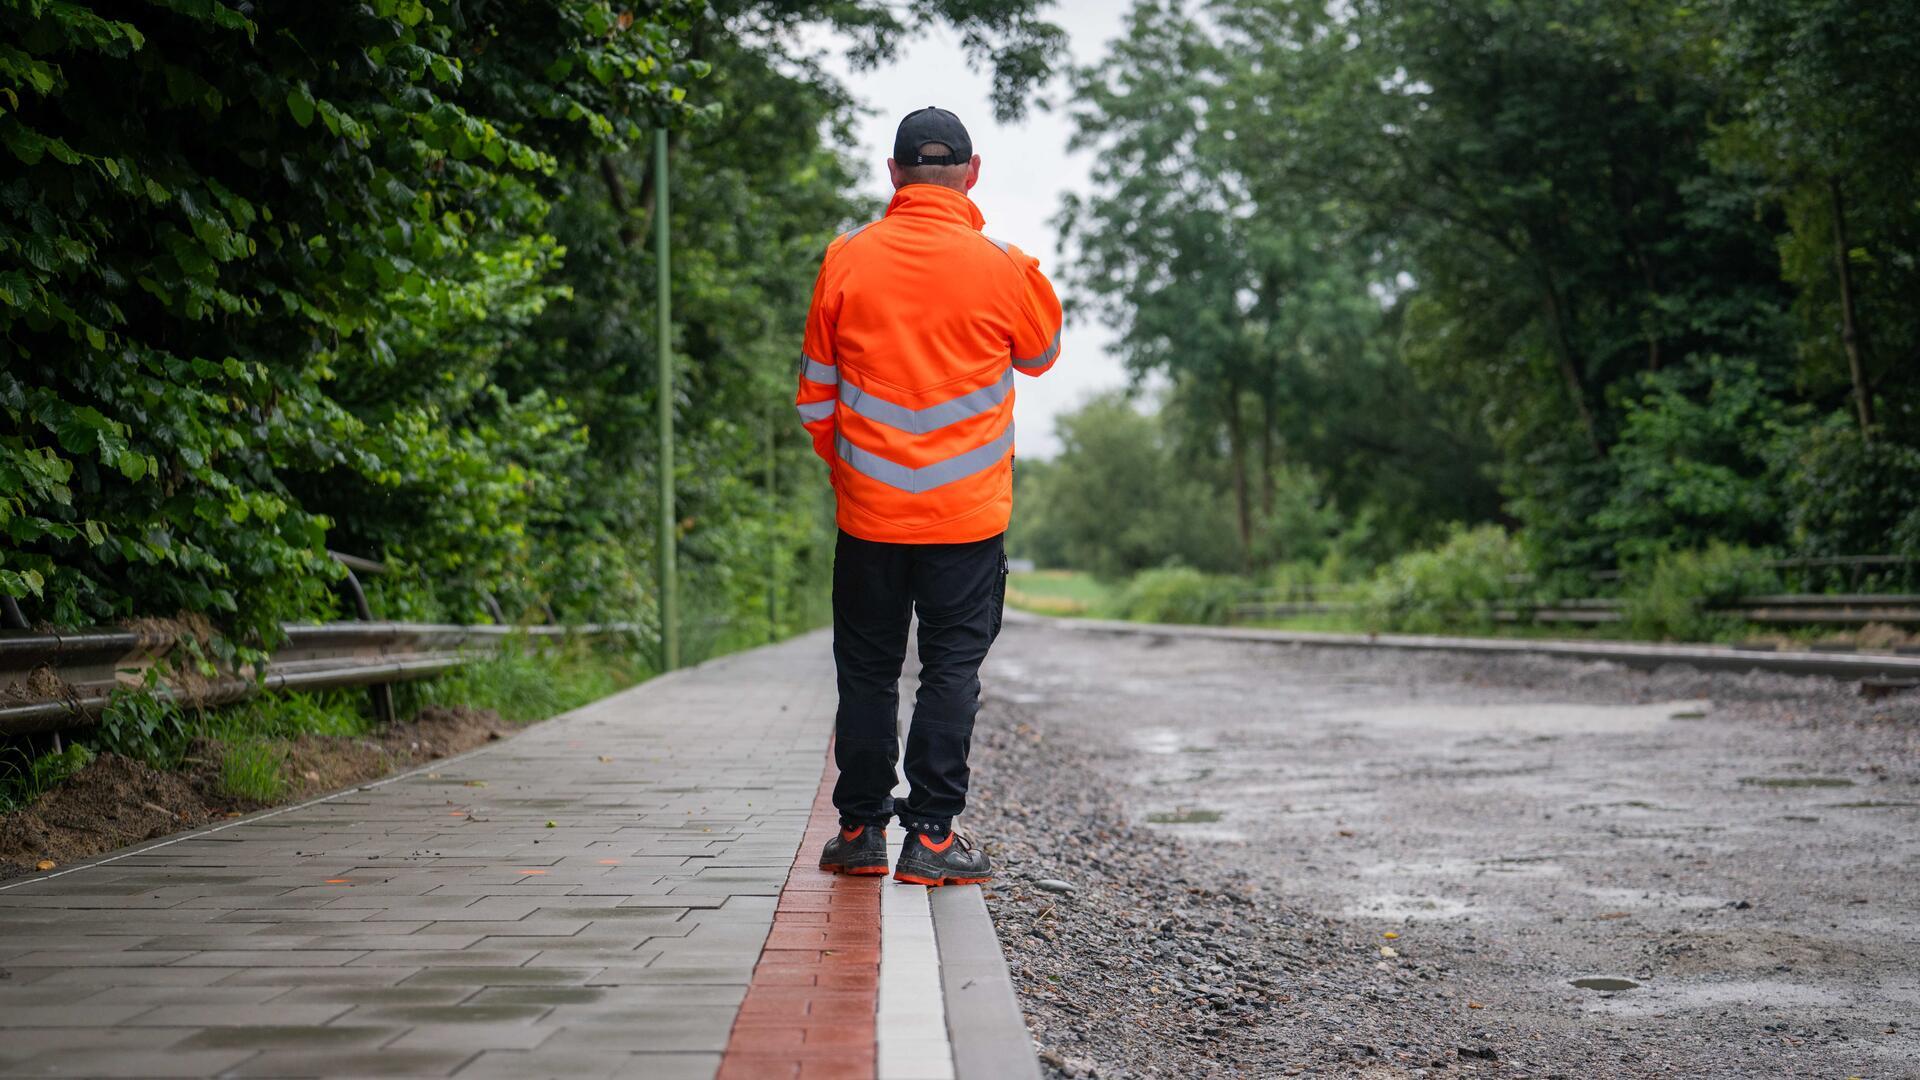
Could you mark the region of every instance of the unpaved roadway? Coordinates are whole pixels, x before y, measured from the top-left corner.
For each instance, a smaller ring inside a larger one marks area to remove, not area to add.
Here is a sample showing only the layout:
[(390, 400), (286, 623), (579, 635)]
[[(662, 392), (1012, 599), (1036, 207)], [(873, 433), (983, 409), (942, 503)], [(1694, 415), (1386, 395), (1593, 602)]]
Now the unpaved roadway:
[[(1053, 1075), (1143, 1075), (1920, 1077), (1920, 694), (1866, 702), (1852, 687), (1821, 679), (1632, 671), (1605, 664), (1243, 644), (1172, 636), (1108, 636), (1025, 619), (1010, 623), (987, 666), (973, 824), (1006, 867), (991, 901), (1034, 1030)], [(1057, 877), (1078, 890), (1064, 895), (1035, 885)]]

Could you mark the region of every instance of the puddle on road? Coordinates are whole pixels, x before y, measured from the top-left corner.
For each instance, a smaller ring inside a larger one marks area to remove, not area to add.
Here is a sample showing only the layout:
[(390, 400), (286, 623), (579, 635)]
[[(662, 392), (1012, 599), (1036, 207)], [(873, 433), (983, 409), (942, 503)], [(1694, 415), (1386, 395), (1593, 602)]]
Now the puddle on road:
[(1180, 753), (1213, 753), (1217, 749), (1206, 741), (1210, 736), (1169, 728), (1149, 728), (1134, 733), (1133, 738), (1137, 746), (1146, 753), (1160, 755)]
[(1628, 979), (1609, 977), (1585, 977), (1570, 980), (1571, 985), (1583, 989), (1607, 992), (1616, 992), (1640, 988), (1640, 984)]
[(1741, 777), (1738, 782), (1743, 785), (1771, 788), (1838, 788), (1855, 786), (1854, 781), (1842, 778), (1824, 777)]
[(1730, 982), (1684, 982), (1664, 981), (1657, 986), (1647, 985), (1639, 988), (1641, 992), (1625, 996), (1609, 993), (1595, 1000), (1594, 1006), (1604, 1002), (1608, 1011), (1639, 1015), (1669, 1014), (1678, 1011), (1738, 1009), (1749, 1015), (1779, 1015), (1785, 1012), (1834, 1007), (1847, 1003), (1849, 995), (1829, 988), (1782, 980), (1743, 980)]
[(1222, 813), (1213, 810), (1183, 808), (1170, 812), (1154, 812), (1147, 815), (1147, 821), (1157, 824), (1210, 824), (1219, 822), (1222, 818)]
[(1684, 812), (1682, 808), (1663, 806), (1643, 800), (1627, 800), (1604, 803), (1587, 803), (1574, 805), (1568, 808), (1568, 812), (1595, 812), (1605, 809), (1626, 809), (1665, 813)]
[(1706, 910), (1722, 908), (1735, 901), (1725, 896), (1685, 893), (1642, 888), (1584, 887), (1579, 892), (1594, 899), (1598, 905), (1613, 909), (1651, 909)]
[(1564, 868), (1551, 860), (1564, 856), (1551, 855), (1534, 857), (1492, 857), (1479, 859), (1455, 858), (1419, 862), (1411, 861), (1391, 861), (1359, 868), (1361, 877), (1395, 876), (1413, 878), (1427, 877), (1452, 878), (1483, 876), (1489, 873), (1547, 876), (1558, 876), (1565, 873)]
[(1353, 918), (1377, 918), (1400, 922), (1410, 922), (1422, 919), (1441, 920), (1463, 916), (1471, 910), (1471, 904), (1447, 897), (1412, 894), (1386, 893), (1364, 897), (1347, 908), (1345, 914)]
[(1595, 734), (1630, 734), (1656, 731), (1679, 715), (1705, 712), (1711, 703), (1700, 701), (1675, 701), (1640, 705), (1541, 704), (1413, 705), (1340, 710), (1329, 715), (1331, 719), (1377, 728), (1474, 734), (1491, 732), (1531, 735)]
[(1214, 770), (1210, 768), (1206, 768), (1175, 775), (1165, 775), (1150, 777), (1148, 783), (1154, 786), (1181, 785), (1196, 783), (1205, 780), (1213, 774)]

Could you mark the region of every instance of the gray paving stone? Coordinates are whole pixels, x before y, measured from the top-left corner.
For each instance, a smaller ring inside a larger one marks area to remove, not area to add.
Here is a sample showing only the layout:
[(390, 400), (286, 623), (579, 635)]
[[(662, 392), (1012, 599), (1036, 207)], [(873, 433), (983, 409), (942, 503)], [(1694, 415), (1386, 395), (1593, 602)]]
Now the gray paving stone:
[(97, 967), (166, 966), (194, 955), (188, 951), (169, 951), (97, 950), (77, 949), (40, 950), (7, 960), (7, 967), (14, 969), (40, 967), (60, 968)]
[(154, 1029), (45, 1027), (36, 1029), (9, 1029), (0, 1041), (0, 1062), (20, 1062), (39, 1055), (57, 1051), (126, 1049), (138, 1052), (149, 1052), (178, 1044), (190, 1031), (172, 1032)]
[(51, 1051), (0, 1068), (0, 1076), (52, 1076), (161, 1078), (166, 1077), (198, 1077), (219, 1075), (255, 1056), (252, 1050), (222, 1051), (187, 1051), (177, 1044), (157, 1052), (140, 1052), (135, 1050), (83, 1049)]
[(368, 1051), (270, 1051), (251, 1058), (227, 1074), (240, 1077), (309, 1077), (448, 1076), (475, 1056), (476, 1051), (456, 1049), (425, 1049), (393, 1050), (383, 1049)]
[(354, 987), (388, 987), (419, 973), (420, 968), (283, 968), (269, 966), (227, 972), (220, 985), (249, 986)]
[(0, 984), (0, 1009), (26, 1005), (59, 1005), (96, 997), (101, 992), (97, 987), (75, 986), (44, 986), (36, 984), (18, 986), (9, 984)]
[(349, 1006), (330, 1004), (303, 1004), (268, 1002), (259, 1004), (185, 1004), (163, 1005), (122, 1022), (127, 1025), (149, 1027), (245, 1027), (275, 1024), (314, 1025), (324, 1024), (348, 1011)]
[[(140, 967), (117, 967), (101, 965), (64, 969), (48, 969), (40, 982), (46, 985), (63, 986), (73, 985), (95, 987), (128, 986), (207, 986), (232, 976), (236, 972), (212, 968)], [(10, 982), (19, 982), (23, 970), (16, 969)]]
[(611, 1077), (632, 1077), (641, 1080), (711, 1080), (719, 1066), (719, 1054), (654, 1054), (636, 1055), (625, 1052), (555, 1051), (544, 1047), (537, 1053), (504, 1050), (483, 1052), (455, 1074), (461, 1080), (601, 1080)]
[[(496, 937), (512, 936), (552, 937), (575, 935), (590, 925), (586, 918), (555, 918), (531, 916), (525, 919), (509, 921), (457, 921), (428, 924), (423, 933), (454, 933)], [(550, 910), (542, 909), (542, 915), (552, 915)]]
[(369, 967), (491, 966), (508, 967), (521, 965), (538, 955), (538, 950), (493, 948), (483, 950), (470, 948), (463, 950), (432, 950), (424, 951), (390, 950), (372, 951), (356, 954), (342, 954), (353, 957), (346, 966)]
[[(123, 1004), (216, 1006), (234, 1005), (253, 1006), (283, 999), (295, 989), (291, 985), (282, 987), (216, 986), (198, 986), (194, 987), (123, 985), (105, 988), (73, 987), (70, 991), (92, 995), (86, 999), (89, 1004)], [(52, 988), (42, 990), (43, 995), (51, 993)], [(146, 1023), (143, 1016), (134, 1023)]]
[[(273, 999), (278, 1002), (306, 1004), (374, 1005), (379, 1004), (406, 1005), (446, 1005), (456, 1003), (474, 995), (474, 988), (419, 986), (370, 987), (339, 986), (327, 987), (308, 986), (292, 989)], [(245, 991), (253, 988), (233, 988), (237, 991)]]
[(245, 1049), (256, 1050), (298, 1048), (335, 1048), (378, 1047), (406, 1032), (403, 1025), (305, 1025), (277, 1024), (245, 1027), (210, 1028), (193, 1034), (173, 1045), (183, 1049)]
[(154, 1008), (149, 1004), (84, 1003), (48, 1005), (17, 1005), (0, 1010), (0, 1029), (37, 1028), (57, 1025), (75, 1027), (109, 1027), (123, 1023)]
[(561, 1036), (549, 1041), (546, 1046), (566, 1046), (575, 1050), (595, 1049), (605, 1051), (654, 1054), (680, 1052), (704, 1052), (717, 1054), (725, 1049), (731, 1030), (673, 1030), (633, 1027), (614, 1022), (605, 1022), (569, 1026), (561, 1029)]
[(457, 1025), (467, 1024), (484, 1025), (529, 1024), (539, 1020), (551, 1011), (551, 1006), (532, 1005), (459, 1003), (447, 1005), (358, 1005), (339, 1019), (340, 1023), (379, 1023)]
[(581, 985), (604, 969), (597, 967), (566, 967), (541, 965), (536, 967), (495, 966), (447, 967), (423, 970), (406, 979), (404, 985), (417, 986), (460, 986), (476, 988), (495, 986)]
[(540, 1047), (559, 1033), (560, 1029), (526, 1024), (442, 1024), (420, 1022), (414, 1024), (406, 1034), (386, 1045), (391, 1050), (465, 1048), (472, 1050), (508, 1050), (527, 1051)]
[(0, 886), (0, 955), (11, 976), (0, 989), (0, 1074), (317, 1076), (712, 1077), (748, 983), (818, 783), (834, 687), (826, 636), (814, 636), (713, 662), (616, 696), (453, 762), (268, 817), (237, 822), (62, 876)]
[[(332, 967), (344, 965), (370, 954), (360, 950), (344, 949), (309, 948), (305, 949), (243, 949), (207, 951), (188, 954), (176, 961), (178, 967), (244, 967), (258, 965), (271, 965), (277, 967)], [(235, 944), (247, 944), (243, 938)]]

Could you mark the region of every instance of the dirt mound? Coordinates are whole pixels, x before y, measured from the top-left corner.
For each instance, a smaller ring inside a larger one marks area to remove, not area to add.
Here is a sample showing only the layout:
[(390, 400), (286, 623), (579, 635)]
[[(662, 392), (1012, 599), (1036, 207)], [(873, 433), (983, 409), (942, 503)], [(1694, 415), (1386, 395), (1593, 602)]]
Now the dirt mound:
[(165, 835), (209, 821), (215, 811), (183, 775), (158, 771), (141, 762), (115, 754), (103, 754), (30, 807), (0, 818), (0, 876), (34, 868), (41, 859), (63, 863)]
[[(42, 860), (63, 865), (273, 804), (231, 798), (221, 790), (221, 765), (226, 749), (219, 741), (201, 739), (188, 748), (182, 772), (162, 772), (133, 759), (106, 753), (28, 808), (0, 817), (0, 880), (34, 871)], [(279, 804), (302, 801), (442, 757), (465, 752), (513, 731), (494, 711), (461, 706), (429, 706), (412, 719), (368, 736), (302, 736), (283, 742), (285, 787)]]
[(428, 706), (411, 721), (397, 724), (375, 737), (302, 736), (287, 743), (287, 764), (284, 772), (289, 784), (288, 801), (296, 801), (383, 776), (396, 770), (467, 751), (510, 733), (514, 729), (493, 711), (462, 706)]

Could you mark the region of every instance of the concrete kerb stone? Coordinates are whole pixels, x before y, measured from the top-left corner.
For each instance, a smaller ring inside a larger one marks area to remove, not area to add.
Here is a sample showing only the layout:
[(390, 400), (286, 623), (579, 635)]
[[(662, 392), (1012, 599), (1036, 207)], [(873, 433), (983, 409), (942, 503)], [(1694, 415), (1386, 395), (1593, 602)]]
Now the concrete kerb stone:
[(942, 987), (953, 1052), (956, 1080), (1039, 1080), (1042, 1073), (980, 885), (966, 885), (928, 890), (938, 948)]

